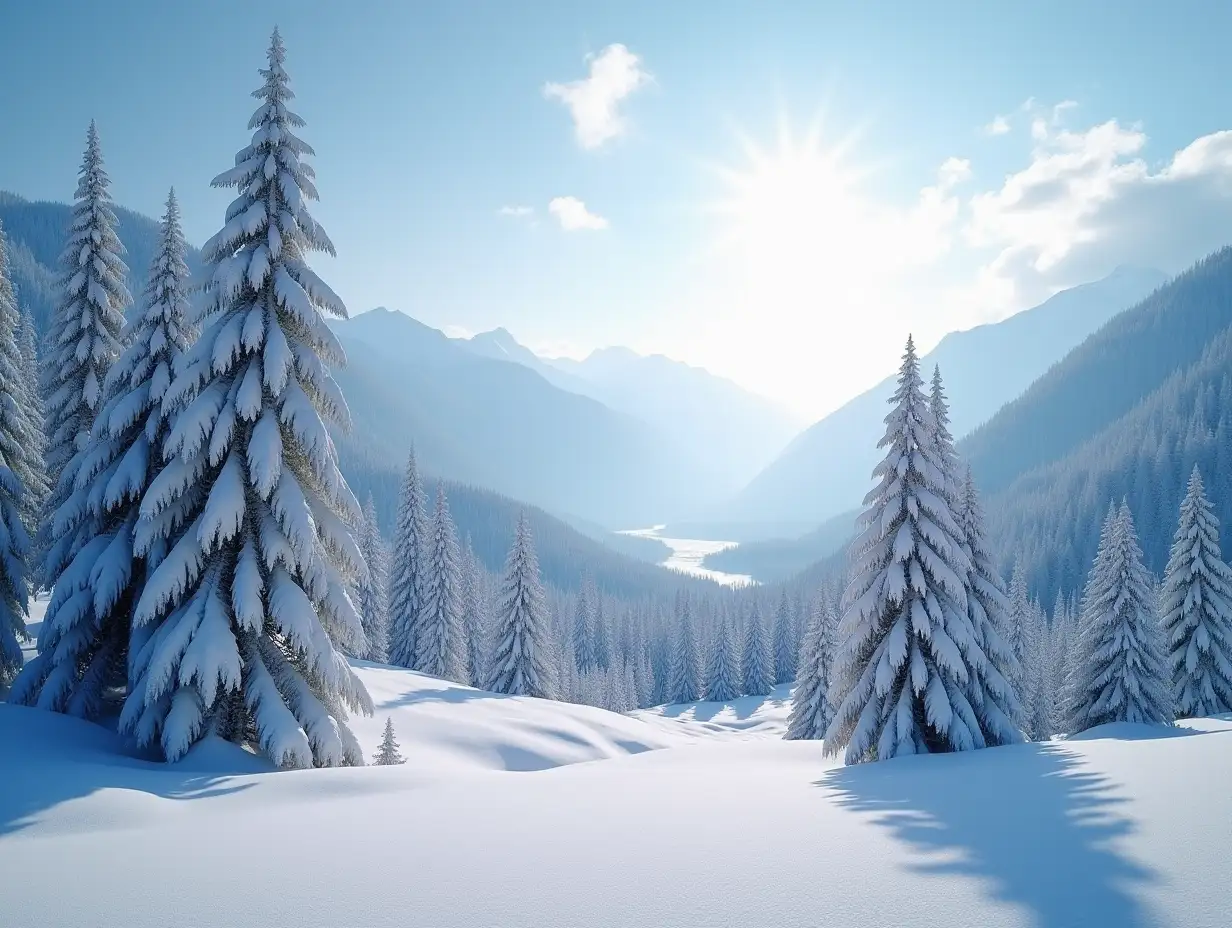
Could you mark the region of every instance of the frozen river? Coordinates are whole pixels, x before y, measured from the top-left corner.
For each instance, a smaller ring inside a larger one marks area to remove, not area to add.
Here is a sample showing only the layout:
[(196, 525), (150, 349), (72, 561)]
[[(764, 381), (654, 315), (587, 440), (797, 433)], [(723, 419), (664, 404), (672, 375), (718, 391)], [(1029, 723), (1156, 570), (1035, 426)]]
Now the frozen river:
[(671, 555), (660, 565), (691, 575), (706, 578), (727, 586), (736, 586), (754, 583), (751, 576), (712, 570), (702, 566), (702, 561), (708, 555), (737, 545), (733, 542), (698, 539), (688, 539), (665, 537), (661, 533), (667, 526), (660, 525), (651, 528), (628, 530), (618, 533), (633, 536), (653, 538), (661, 542), (671, 550)]

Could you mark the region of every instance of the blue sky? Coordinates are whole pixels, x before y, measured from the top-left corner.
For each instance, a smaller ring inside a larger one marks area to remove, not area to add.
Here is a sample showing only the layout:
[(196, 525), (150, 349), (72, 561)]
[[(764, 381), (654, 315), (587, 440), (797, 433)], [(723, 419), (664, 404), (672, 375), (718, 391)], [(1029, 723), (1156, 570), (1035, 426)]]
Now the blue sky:
[(97, 119), (118, 202), (155, 216), (171, 184), (181, 196), (188, 235), (198, 244), (220, 227), (228, 196), (207, 186), (242, 146), (270, 28), (282, 28), (305, 139), (314, 146), (322, 201), (316, 211), (340, 251), (320, 268), (355, 313), (384, 304), (456, 333), (504, 326), (536, 349), (574, 354), (615, 343), (696, 363), (789, 404), (807, 419), (823, 413), (891, 371), (909, 329), (927, 347), (947, 331), (1002, 317), (1123, 263), (1152, 264), (1172, 272), (1232, 238), (1232, 162), (1231, 61), (1225, 52), (1232, 6), (1209, 3), (984, 3), (660, 2), (220, 3), (47, 2), (11, 5), (0, 16), (0, 186), (34, 199), (70, 197), (89, 119)]

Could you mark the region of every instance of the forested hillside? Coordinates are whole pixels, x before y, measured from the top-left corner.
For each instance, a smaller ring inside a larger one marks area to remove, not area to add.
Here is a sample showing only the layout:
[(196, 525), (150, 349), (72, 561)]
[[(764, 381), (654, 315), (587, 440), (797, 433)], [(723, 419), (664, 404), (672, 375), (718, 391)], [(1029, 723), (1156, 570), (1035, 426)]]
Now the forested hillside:
[[(65, 203), (27, 200), (15, 194), (0, 190), (0, 220), (10, 241), (10, 269), (20, 302), (28, 307), (40, 332), (45, 331), (55, 297), (54, 292), (60, 254), (63, 248), (71, 208)], [(130, 270), (128, 284), (131, 293), (140, 294), (158, 243), (158, 224), (153, 219), (117, 206), (115, 212), (119, 222), (117, 231), (126, 251), (124, 259)], [(187, 249), (186, 260), (193, 273), (200, 267), (200, 252), (191, 246)]]

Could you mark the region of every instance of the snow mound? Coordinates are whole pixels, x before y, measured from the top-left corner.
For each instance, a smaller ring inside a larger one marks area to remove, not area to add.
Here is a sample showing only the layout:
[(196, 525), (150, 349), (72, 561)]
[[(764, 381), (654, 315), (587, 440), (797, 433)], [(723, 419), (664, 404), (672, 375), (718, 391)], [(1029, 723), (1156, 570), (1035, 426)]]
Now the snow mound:
[(629, 713), (633, 717), (651, 722), (675, 724), (684, 732), (700, 736), (734, 736), (765, 738), (782, 738), (786, 730), (791, 706), (790, 700), (791, 684), (778, 685), (769, 696), (745, 696), (724, 702), (703, 701), (654, 707)]
[(372, 718), (354, 718), (352, 727), (370, 759), (380, 743), (386, 718), (391, 717), (402, 754), (411, 768), (439, 773), (452, 773), (479, 770), (530, 771), (639, 753), (689, 742), (702, 734), (662, 718), (629, 716), (596, 708), (533, 698), (499, 695), (387, 665), (353, 662), (376, 707)]

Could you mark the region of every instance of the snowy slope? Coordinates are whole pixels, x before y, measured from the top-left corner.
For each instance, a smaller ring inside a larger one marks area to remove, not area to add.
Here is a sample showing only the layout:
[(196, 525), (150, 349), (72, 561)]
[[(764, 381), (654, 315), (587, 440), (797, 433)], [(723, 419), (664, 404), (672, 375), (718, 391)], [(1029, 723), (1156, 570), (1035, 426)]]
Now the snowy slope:
[[(820, 758), (819, 744), (778, 741), (768, 720), (781, 705), (702, 704), (627, 717), (530, 700), (500, 700), (393, 670), (360, 670), (396, 726), (410, 763), (401, 767), (224, 774), (252, 760), (228, 745), (213, 745), (174, 768), (119, 759), (107, 733), (71, 719), (0, 705), (0, 868), (9, 891), (0, 896), (0, 924), (7, 926), (123, 925), (127, 928), (313, 926), (476, 928), (744, 926), (751, 928), (925, 926), (1213, 926), (1225, 924), (1232, 897), (1225, 870), (1232, 843), (1232, 721), (1202, 721), (1177, 732), (1117, 725), (1065, 744), (1022, 745), (961, 755), (910, 758), (846, 770)], [(660, 749), (584, 763), (523, 774), (496, 769), (508, 743), (556, 753), (575, 740), (578, 760), (629, 739)], [(494, 740), (483, 764), (478, 749), (437, 744), (452, 719), (456, 742)], [(763, 737), (739, 726), (741, 713), (764, 719)], [(371, 745), (383, 714), (360, 734)]]

